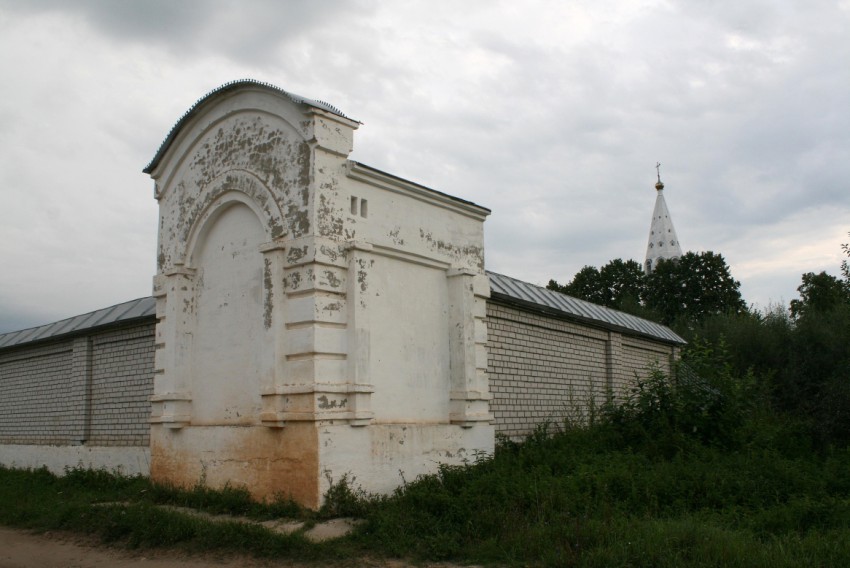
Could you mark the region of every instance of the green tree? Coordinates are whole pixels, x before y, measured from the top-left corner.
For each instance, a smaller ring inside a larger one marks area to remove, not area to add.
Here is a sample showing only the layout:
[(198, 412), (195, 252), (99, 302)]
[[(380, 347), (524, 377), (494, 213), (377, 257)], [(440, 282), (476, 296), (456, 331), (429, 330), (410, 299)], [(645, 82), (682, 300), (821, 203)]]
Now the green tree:
[[(841, 265), (841, 279), (823, 272), (803, 274), (798, 291), (801, 297), (790, 302), (790, 311), (794, 326), (791, 339), (787, 346), (788, 361), (776, 370), (774, 397), (779, 407), (809, 421), (813, 442), (819, 447), (850, 444), (850, 267), (845, 259)], [(841, 244), (842, 250), (850, 256), (850, 244)]]
[(795, 321), (791, 341), (787, 346), (789, 353), (787, 364), (777, 371), (775, 397), (780, 407), (808, 420), (817, 446), (824, 447), (837, 442), (843, 444), (850, 442), (850, 303), (836, 303), (829, 307), (805, 310)]
[(680, 334), (690, 343), (699, 340), (705, 341), (714, 346), (724, 345), (729, 356), (729, 361), (737, 373), (742, 376), (751, 371), (761, 377), (776, 376), (776, 370), (786, 368), (789, 360), (789, 347), (794, 331), (794, 323), (786, 306), (774, 304), (762, 310), (751, 310), (741, 313), (721, 314), (704, 318), (701, 322), (687, 329), (680, 330)]
[(645, 276), (642, 266), (637, 262), (633, 260), (624, 261), (620, 258), (611, 261), (600, 269), (601, 285), (607, 301), (605, 305), (617, 309), (621, 309), (638, 305), (645, 289)]
[(561, 285), (551, 279), (548, 288), (574, 297), (602, 305), (606, 305), (606, 295), (603, 289), (602, 281), (600, 271), (596, 268), (592, 266), (585, 266), (578, 272), (570, 282), (565, 285)]
[(823, 272), (816, 274), (809, 272), (802, 275), (802, 283), (797, 289), (800, 295), (800, 299), (795, 299), (790, 302), (790, 309), (792, 317), (797, 319), (813, 312), (818, 312), (822, 313), (831, 311), (842, 305), (850, 305), (850, 282), (838, 278)]
[(641, 265), (633, 260), (624, 261), (618, 258), (609, 262), (600, 269), (592, 266), (584, 266), (567, 285), (562, 285), (551, 279), (547, 288), (581, 299), (612, 308), (619, 309), (636, 306), (640, 303), (640, 298), (643, 293), (645, 279)]
[(740, 282), (734, 279), (722, 255), (708, 251), (700, 253), (688, 252), (677, 260), (660, 260), (646, 280), (646, 286), (643, 298), (645, 305), (659, 315), (663, 323), (671, 325), (675, 322), (688, 327), (712, 315), (742, 313), (748, 309), (740, 293)]
[(649, 276), (645, 276), (641, 265), (633, 260), (614, 259), (599, 269), (592, 266), (584, 266), (566, 286), (551, 279), (547, 288), (575, 297), (651, 319), (657, 320), (669, 325), (679, 321), (689, 327), (710, 315), (745, 312), (747, 308), (739, 290), (740, 283), (732, 278), (729, 268), (722, 256), (709, 251), (701, 253), (688, 252), (681, 258), (673, 261), (661, 260)]

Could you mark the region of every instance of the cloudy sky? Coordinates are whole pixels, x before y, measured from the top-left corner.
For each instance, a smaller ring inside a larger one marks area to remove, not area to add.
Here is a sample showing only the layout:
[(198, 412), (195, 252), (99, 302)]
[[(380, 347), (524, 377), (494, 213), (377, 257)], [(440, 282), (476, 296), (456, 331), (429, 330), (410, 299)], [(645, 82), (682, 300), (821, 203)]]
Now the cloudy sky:
[(159, 0), (0, 0), (0, 332), (37, 325), (150, 294), (155, 265), (156, 211), (152, 182), (142, 171), (175, 121), (200, 97), (228, 80), (255, 78), (307, 97), (327, 101), (362, 122), (351, 158), (493, 209), (486, 224), (487, 268), (542, 285), (552, 278), (566, 283), (584, 264), (599, 266), (614, 258), (643, 260), (655, 192), (655, 161), (661, 161), (666, 199), (684, 250), (722, 252), (749, 303), (762, 307), (794, 298), (803, 271), (837, 272), (850, 221), (850, 0), (709, 0), (694, 2), (663, 0), (479, 1)]

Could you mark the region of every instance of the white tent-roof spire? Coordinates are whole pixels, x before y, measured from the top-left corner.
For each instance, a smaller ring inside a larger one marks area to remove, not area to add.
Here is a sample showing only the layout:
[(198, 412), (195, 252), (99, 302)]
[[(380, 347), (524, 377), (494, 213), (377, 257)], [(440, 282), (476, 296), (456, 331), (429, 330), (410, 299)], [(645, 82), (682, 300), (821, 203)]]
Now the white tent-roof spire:
[(660, 259), (674, 260), (682, 257), (682, 252), (672, 220), (663, 195), (664, 185), (660, 178), (660, 162), (656, 163), (658, 181), (655, 186), (657, 195), (650, 228), (644, 268), (646, 274), (650, 274)]

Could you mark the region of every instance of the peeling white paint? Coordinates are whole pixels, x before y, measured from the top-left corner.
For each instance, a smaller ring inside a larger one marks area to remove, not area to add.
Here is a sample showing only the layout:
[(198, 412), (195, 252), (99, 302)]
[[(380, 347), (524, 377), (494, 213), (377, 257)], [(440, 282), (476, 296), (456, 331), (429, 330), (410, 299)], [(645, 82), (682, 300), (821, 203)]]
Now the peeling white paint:
[(276, 90), (251, 83), (207, 99), (181, 128), (153, 171), (160, 208), (160, 264), (154, 287), (158, 300), (158, 339), (151, 436), (152, 476), (180, 484), (244, 485), (259, 498), (288, 493), (306, 505), (318, 506), (329, 472), (351, 473), (367, 491), (389, 491), (398, 484), (397, 469), (417, 475), (494, 449), (487, 381), (485, 305), (490, 290), (483, 269), (483, 223), (488, 210), (348, 161), (357, 122), (291, 100)]

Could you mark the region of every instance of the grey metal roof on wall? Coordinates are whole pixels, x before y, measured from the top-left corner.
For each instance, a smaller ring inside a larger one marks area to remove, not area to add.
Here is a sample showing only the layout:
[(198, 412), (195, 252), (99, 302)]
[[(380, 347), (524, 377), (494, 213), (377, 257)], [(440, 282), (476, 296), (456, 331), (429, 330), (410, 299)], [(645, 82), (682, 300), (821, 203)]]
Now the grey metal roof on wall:
[(52, 323), (28, 329), (0, 334), (0, 349), (38, 341), (57, 338), (66, 335), (98, 327), (127, 322), (136, 319), (151, 317), (155, 316), (155, 297), (144, 297)]
[(492, 299), (497, 300), (501, 298), (515, 301), (525, 306), (533, 305), (543, 310), (603, 327), (667, 342), (681, 344), (686, 343), (684, 339), (665, 326), (622, 312), (579, 299), (532, 284), (503, 275), (488, 271)]

